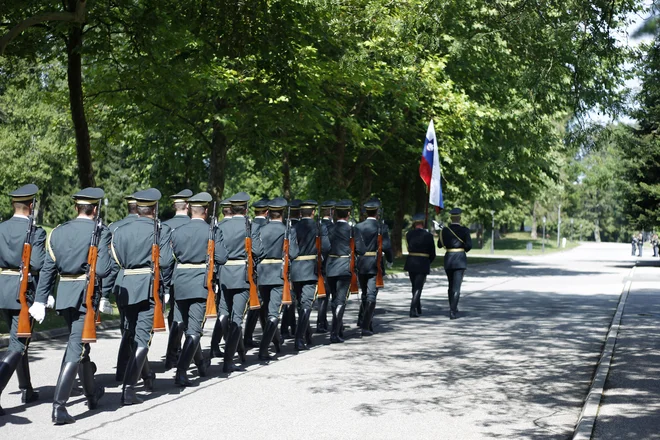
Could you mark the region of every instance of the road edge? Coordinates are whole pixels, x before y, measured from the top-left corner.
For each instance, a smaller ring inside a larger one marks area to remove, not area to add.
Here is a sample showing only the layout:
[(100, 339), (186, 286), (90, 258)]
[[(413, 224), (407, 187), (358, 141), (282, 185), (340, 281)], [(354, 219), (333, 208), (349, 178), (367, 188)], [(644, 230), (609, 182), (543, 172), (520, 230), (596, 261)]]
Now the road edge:
[(624, 283), (618, 305), (609, 328), (601, 356), (599, 361), (580, 415), (573, 434), (573, 440), (590, 440), (593, 434), (595, 424), (603, 394), (605, 385), (610, 369), (614, 351), (626, 302), (629, 294), (636, 265), (631, 268), (627, 277), (624, 278)]

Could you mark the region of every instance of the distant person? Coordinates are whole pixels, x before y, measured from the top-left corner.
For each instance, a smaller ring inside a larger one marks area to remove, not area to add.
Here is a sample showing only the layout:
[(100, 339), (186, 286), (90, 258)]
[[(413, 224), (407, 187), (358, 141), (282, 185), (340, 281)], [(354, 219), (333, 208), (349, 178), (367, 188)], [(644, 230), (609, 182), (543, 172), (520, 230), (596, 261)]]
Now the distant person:
[(638, 244), (637, 242), (639, 253), (638, 251), (638, 256), (641, 257), (642, 257), (643, 249), (643, 242), (644, 244), (643, 234), (640, 232), (638, 236)]
[(637, 250), (637, 236), (634, 234), (633, 233), (631, 240), (632, 251), (631, 255), (634, 256), (636, 256)]
[(448, 293), (450, 309), (450, 319), (456, 319), (458, 316), (458, 304), (460, 296), (460, 291), (464, 273), (467, 267), (467, 258), (466, 253), (470, 251), (472, 247), (470, 232), (468, 228), (460, 225), (462, 209), (455, 208), (450, 211), (451, 221), (450, 225), (442, 229), (438, 243), (438, 247), (442, 247), (446, 248), (446, 253), (444, 257), (444, 266), (448, 279), (449, 284)]
[(659, 244), (658, 240), (658, 236), (657, 234), (653, 234), (650, 242), (651, 242), (652, 247), (653, 251), (653, 255), (654, 257), (658, 257)]
[(430, 272), (430, 267), (436, 256), (435, 246), (434, 242), (433, 235), (424, 228), (425, 220), (425, 214), (416, 214), (412, 220), (412, 228), (406, 235), (408, 254), (404, 267), (404, 271), (408, 271), (410, 280), (412, 285), (412, 299), (410, 309), (410, 317), (418, 317), (422, 314), (421, 305), (421, 295), (427, 276)]

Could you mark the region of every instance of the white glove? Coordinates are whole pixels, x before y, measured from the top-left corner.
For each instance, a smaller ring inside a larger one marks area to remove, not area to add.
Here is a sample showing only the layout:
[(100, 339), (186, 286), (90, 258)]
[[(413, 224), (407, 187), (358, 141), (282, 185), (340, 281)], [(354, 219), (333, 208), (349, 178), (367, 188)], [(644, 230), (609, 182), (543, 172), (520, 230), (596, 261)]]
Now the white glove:
[(51, 295), (49, 295), (47, 301), (47, 308), (53, 309), (55, 306), (55, 302), (56, 304), (55, 298)]
[(29, 313), (37, 322), (41, 324), (45, 318), (46, 310), (46, 305), (43, 303), (35, 302), (29, 309)]
[(393, 266), (393, 262), (386, 262), (386, 267), (387, 269), (391, 269)]
[(432, 220), (433, 224), (433, 229), (437, 231), (442, 229), (443, 227), (443, 225), (435, 220)]
[(112, 314), (113, 308), (112, 310), (112, 306), (110, 302), (107, 298), (103, 297), (100, 301), (99, 306), (99, 311), (102, 313), (108, 314)]
[(164, 296), (164, 304), (169, 304), (170, 300), (170, 294), (168, 293), (167, 292)]

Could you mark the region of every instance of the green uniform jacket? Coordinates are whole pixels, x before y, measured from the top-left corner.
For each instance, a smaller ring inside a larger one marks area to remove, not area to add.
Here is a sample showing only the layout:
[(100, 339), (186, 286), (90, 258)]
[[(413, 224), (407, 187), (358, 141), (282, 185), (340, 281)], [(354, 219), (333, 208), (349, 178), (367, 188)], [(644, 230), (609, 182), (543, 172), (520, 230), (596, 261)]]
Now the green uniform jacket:
[[(10, 269), (11, 271), (0, 272), (0, 309), (20, 310), (21, 306), (18, 297), (20, 276), (15, 273), (20, 268), (22, 253), (28, 226), (28, 218), (15, 216), (0, 224), (0, 269)], [(35, 227), (31, 240), (32, 248), (30, 266), (30, 271), (34, 273), (41, 271), (45, 256), (45, 249), (46, 233), (41, 227)], [(34, 278), (28, 290), (34, 292), (38, 286)]]
[[(141, 217), (134, 221), (123, 225), (116, 229), (112, 238), (112, 248), (113, 260), (120, 268), (115, 285), (118, 306), (123, 306), (135, 304), (151, 299), (151, 254), (154, 230), (153, 219)], [(167, 226), (162, 226), (159, 239), (160, 257), (161, 287), (166, 288), (170, 284), (174, 262), (174, 258), (171, 245), (171, 229)]]
[[(113, 291), (115, 286), (115, 282), (118, 274), (119, 268), (116, 264), (112, 264), (111, 273), (103, 280), (102, 287), (102, 296), (107, 299)], [(136, 214), (128, 214), (127, 216), (115, 222), (111, 223), (108, 227), (111, 234), (118, 228), (123, 225), (135, 221), (140, 217)]]
[(189, 216), (185, 215), (175, 215), (175, 216), (161, 223), (164, 225), (166, 225), (169, 227), (173, 230), (185, 224), (189, 223), (191, 219)]
[[(291, 228), (290, 246), (291, 270), (291, 281), (296, 282), (311, 281), (318, 280), (317, 269), (317, 259), (309, 256), (317, 256), (316, 238), (318, 231), (318, 225), (313, 218), (303, 218)], [(330, 242), (328, 236), (328, 231), (325, 225), (321, 224), (321, 249), (322, 257), (325, 258), (330, 250)]]
[[(257, 267), (258, 281), (258, 286), (283, 286), (284, 282), (282, 277), (283, 267), (282, 261), (284, 236), (286, 231), (286, 227), (281, 221), (272, 221), (258, 229), (258, 239), (263, 250), (263, 258)], [(280, 263), (275, 263), (276, 259)]]
[[(204, 299), (208, 297), (206, 270), (207, 252), (209, 225), (201, 219), (193, 219), (172, 231), (172, 247), (176, 261), (172, 281), (177, 300), (196, 299)], [(217, 231), (215, 237), (215, 248), (214, 259), (216, 267), (213, 272), (217, 273), (217, 267), (227, 261), (227, 252)]]
[[(377, 275), (377, 257), (370, 254), (376, 254), (378, 247), (378, 220), (372, 218), (368, 218), (356, 225), (356, 253), (359, 257), (357, 263), (358, 272), (362, 275)], [(393, 256), (388, 227), (383, 222), (382, 227), (382, 250), (388, 262), (393, 262)], [(384, 266), (383, 268), (383, 274), (385, 274)]]
[[(56, 311), (63, 310), (69, 308), (85, 311), (85, 297), (87, 260), (90, 243), (95, 224), (94, 220), (86, 218), (77, 218), (56, 227), (51, 233), (47, 242), (47, 253), (44, 265), (41, 272), (39, 285), (37, 290), (36, 301), (41, 302), (46, 302), (48, 296), (53, 290), (57, 281)], [(111, 234), (105, 226), (99, 239), (96, 275), (100, 280), (108, 276), (111, 270), (110, 249)]]
[[(220, 276), (219, 278), (223, 289), (248, 289), (249, 285), (247, 277), (246, 252), (245, 247), (246, 225), (246, 218), (243, 216), (236, 215), (219, 225), (219, 233), (226, 249), (228, 254), (228, 261), (225, 265), (221, 266)], [(252, 239), (252, 253), (255, 267), (261, 257), (262, 251), (260, 240)]]
[(350, 257), (351, 253), (350, 246), (351, 225), (345, 221), (339, 221), (331, 228), (329, 237), (331, 243), (331, 247), (326, 265), (326, 273), (328, 277), (347, 277), (351, 275), (350, 268)]

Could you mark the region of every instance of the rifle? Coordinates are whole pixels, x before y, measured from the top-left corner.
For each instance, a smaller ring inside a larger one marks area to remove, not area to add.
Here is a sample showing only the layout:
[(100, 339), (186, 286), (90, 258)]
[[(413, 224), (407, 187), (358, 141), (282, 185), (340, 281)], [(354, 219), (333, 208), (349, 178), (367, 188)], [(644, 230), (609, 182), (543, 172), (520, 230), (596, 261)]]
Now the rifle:
[(98, 285), (96, 274), (98, 254), (98, 246), (100, 239), (100, 234), (102, 229), (101, 208), (101, 202), (99, 201), (95, 223), (88, 251), (85, 296), (86, 315), (84, 321), (84, 325), (82, 333), (82, 343), (92, 343), (96, 342), (96, 326), (97, 318), (94, 305), (95, 305), (96, 296)]
[(165, 331), (166, 327), (165, 326), (163, 312), (163, 306), (160, 294), (161, 280), (161, 276), (159, 263), (160, 251), (159, 243), (161, 227), (160, 222), (158, 219), (158, 203), (156, 203), (154, 218), (154, 229), (152, 249), (151, 253), (152, 261), (151, 269), (152, 293), (155, 305), (154, 312), (154, 317), (153, 332), (160, 332)]
[(324, 278), (322, 270), (323, 266), (322, 251), (322, 225), (321, 221), (320, 210), (319, 210), (317, 226), (316, 246), (317, 250), (317, 273), (318, 277), (317, 290), (317, 298), (323, 298), (327, 296), (326, 291)]
[(290, 280), (290, 260), (289, 256), (290, 240), (290, 230), (291, 226), (290, 215), (290, 207), (289, 205), (287, 216), (287, 224), (286, 226), (283, 244), (283, 253), (282, 257), (283, 261), (283, 266), (282, 277), (284, 281), (282, 297), (282, 305), (288, 305), (292, 304)]
[(350, 228), (350, 238), (349, 242), (350, 250), (350, 263), (349, 265), (351, 276), (349, 291), (350, 294), (357, 294), (359, 291), (356, 269), (355, 238), (354, 235), (354, 226), (349, 224)]
[(258, 295), (257, 288), (254, 278), (254, 264), (252, 252), (252, 246), (251, 227), (249, 219), (246, 213), (245, 220), (246, 218), (246, 225), (245, 248), (247, 263), (247, 275), (249, 286), (249, 306), (250, 310), (258, 310), (261, 306)]
[(383, 249), (382, 226), (383, 211), (382, 207), (380, 209), (378, 223), (377, 251), (376, 260), (377, 267), (376, 286), (378, 288), (384, 288), (383, 272), (382, 251)]
[(217, 225), (216, 208), (216, 202), (214, 202), (212, 215), (210, 220), (209, 233), (207, 246), (206, 267), (206, 284), (208, 293), (205, 316), (206, 318), (217, 317), (216, 295), (215, 294), (213, 283), (215, 267), (214, 255), (215, 251), (215, 229)]
[(33, 230), (34, 215), (33, 213), (36, 206), (36, 198), (33, 198), (32, 204), (33, 208), (28, 218), (28, 226), (22, 252), (20, 268), (19, 269), (20, 275), (18, 297), (21, 304), (19, 315), (17, 331), (17, 337), (22, 338), (31, 338), (32, 328), (27, 299), (27, 294), (29, 278), (29, 272), (32, 248), (31, 241)]

